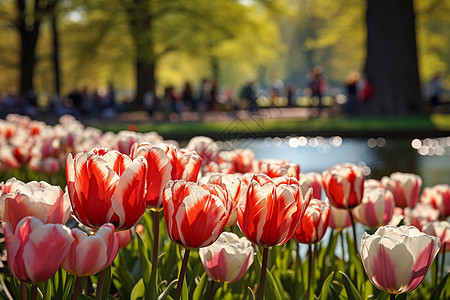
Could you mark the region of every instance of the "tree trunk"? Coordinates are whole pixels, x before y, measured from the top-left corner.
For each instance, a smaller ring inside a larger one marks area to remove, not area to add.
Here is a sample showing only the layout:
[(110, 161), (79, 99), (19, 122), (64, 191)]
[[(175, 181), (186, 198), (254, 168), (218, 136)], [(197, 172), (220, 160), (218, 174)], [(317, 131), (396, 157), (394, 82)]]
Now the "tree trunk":
[(415, 16), (413, 4), (413, 0), (368, 0), (366, 20), (367, 24), (367, 53), (365, 69), (365, 73), (373, 84), (374, 90), (372, 98), (367, 101), (367, 109), (370, 114), (394, 116), (423, 113), (423, 105), (421, 97), (420, 85), (418, 68), (415, 25)]
[(20, 58), (20, 94), (24, 95), (30, 90), (34, 89), (33, 80), (36, 61), (35, 53), (39, 31), (40, 24), (39, 20), (34, 22), (30, 29), (26, 22), (24, 17), (23, 20), (20, 20), (20, 41), (21, 45)]
[(59, 52), (59, 38), (57, 24), (57, 16), (55, 11), (53, 11), (51, 18), (52, 23), (51, 25), (52, 29), (53, 45), (53, 58), (54, 76), (55, 92), (57, 96), (60, 96), (61, 88), (61, 79), (60, 81), (61, 75), (60, 69)]

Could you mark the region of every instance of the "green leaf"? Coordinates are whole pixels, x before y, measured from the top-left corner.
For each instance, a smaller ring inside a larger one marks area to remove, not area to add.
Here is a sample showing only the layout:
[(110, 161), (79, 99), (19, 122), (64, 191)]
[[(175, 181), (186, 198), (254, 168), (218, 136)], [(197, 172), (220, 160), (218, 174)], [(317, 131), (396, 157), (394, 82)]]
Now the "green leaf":
[(165, 300), (168, 296), (170, 292), (174, 287), (177, 284), (178, 280), (179, 279), (174, 279), (167, 287), (158, 297), (158, 300)]
[(83, 294), (80, 293), (78, 296), (78, 300), (94, 300), (94, 298), (87, 295)]
[(146, 247), (139, 234), (137, 234), (138, 246), (138, 254), (142, 272), (143, 278), (145, 285), (149, 284), (151, 275), (151, 264), (148, 257), (147, 247)]
[(349, 300), (362, 300), (361, 296), (351, 280), (350, 279), (346, 274), (340, 271), (338, 272), (342, 275), (344, 287), (347, 293), (347, 296)]
[(104, 300), (108, 297), (111, 286), (112, 277), (111, 274), (111, 268), (112, 268), (111, 264), (102, 272), (105, 272), (104, 282), (102, 295), (102, 299)]
[(319, 299), (324, 300), (326, 300), (328, 296), (328, 291), (334, 275), (334, 272), (333, 272), (328, 275), (328, 276), (325, 280), (322, 286), (321, 292), (319, 296)]
[(434, 290), (430, 298), (430, 300), (432, 300), (447, 299), (444, 297), (450, 295), (450, 293), (446, 290), (449, 290), (450, 288), (449, 289), (450, 284), (447, 284), (448, 279), (450, 278), (449, 275), (450, 273), (447, 273), (444, 278), (443, 278), (439, 284)]
[(136, 284), (133, 289), (131, 293), (130, 299), (133, 300), (141, 300), (144, 298), (145, 294), (145, 287), (144, 280), (141, 278)]
[(208, 280), (208, 276), (204, 273), (201, 278), (194, 291), (192, 300), (200, 300), (205, 298), (204, 294), (205, 294)]
[(247, 299), (250, 300), (255, 300), (255, 296), (253, 290), (249, 287), (251, 286), (247, 286), (247, 290), (246, 291), (248, 295)]
[(266, 280), (268, 281), (269, 285), (269, 289), (265, 289), (268, 293), (267, 299), (270, 299), (283, 300), (282, 294), (280, 290), (279, 285), (281, 285), (281, 283), (273, 276), (272, 271), (271, 273), (269, 269), (267, 269), (266, 274)]

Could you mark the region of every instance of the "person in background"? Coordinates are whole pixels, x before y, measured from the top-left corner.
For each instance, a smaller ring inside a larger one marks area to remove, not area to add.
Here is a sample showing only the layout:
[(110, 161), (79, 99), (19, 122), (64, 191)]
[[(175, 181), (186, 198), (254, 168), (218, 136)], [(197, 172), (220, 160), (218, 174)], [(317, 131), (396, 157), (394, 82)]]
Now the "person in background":
[(428, 85), (428, 89), (429, 97), (431, 108), (433, 110), (441, 104), (441, 100), (440, 98), (442, 93), (444, 92), (443, 83), (442, 77), (440, 73), (436, 73), (433, 78), (429, 81)]
[(345, 108), (345, 113), (348, 115), (353, 115), (356, 113), (357, 105), (358, 82), (360, 79), (360, 73), (356, 71), (350, 73), (347, 77), (346, 81), (346, 85), (347, 101), (344, 108)]

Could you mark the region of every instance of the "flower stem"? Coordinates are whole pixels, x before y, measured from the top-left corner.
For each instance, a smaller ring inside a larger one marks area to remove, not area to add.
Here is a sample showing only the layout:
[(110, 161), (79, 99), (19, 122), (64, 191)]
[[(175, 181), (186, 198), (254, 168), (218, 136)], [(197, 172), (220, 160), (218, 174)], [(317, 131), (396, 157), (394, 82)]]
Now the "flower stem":
[(341, 244), (342, 254), (342, 259), (344, 262), (345, 264), (345, 250), (344, 246), (345, 247), (343, 231), (341, 230), (339, 230), (339, 235)]
[(74, 292), (72, 296), (72, 300), (76, 300), (78, 297), (80, 287), (81, 283), (81, 277), (77, 276), (76, 279), (75, 285)]
[(22, 300), (27, 300), (28, 296), (27, 298), (27, 285), (26, 283), (21, 281), (20, 283), (21, 299)]
[(308, 257), (309, 261), (308, 274), (308, 282), (307, 295), (307, 299), (311, 299), (311, 287), (313, 284), (314, 278), (313, 274), (314, 266), (314, 256), (313, 245), (308, 245)]
[(395, 294), (390, 294), (390, 300), (395, 300), (396, 296)]
[(37, 298), (37, 284), (32, 284), (31, 293), (31, 300), (36, 300)]
[(213, 280), (211, 280), (209, 293), (208, 296), (208, 300), (212, 300), (214, 296), (215, 281)]
[(440, 268), (441, 280), (443, 279), (445, 274), (444, 275), (445, 258), (447, 242), (444, 242), (443, 245), (443, 249), (442, 247), (443, 251), (441, 257), (441, 264)]
[(436, 286), (437, 285), (439, 269), (439, 255), (437, 255), (435, 259), (433, 265), (434, 263), (434, 279), (433, 284)]
[(97, 288), (96, 293), (96, 300), (101, 300), (103, 296), (103, 289), (105, 278), (106, 268), (99, 273)]
[(358, 255), (357, 242), (356, 234), (356, 230), (355, 221), (352, 212), (352, 210), (349, 210), (349, 211), (351, 222), (353, 234), (354, 245), (355, 255)]
[[(150, 284), (154, 286), (155, 288), (155, 294), (156, 293), (158, 284), (157, 283), (157, 270), (158, 264), (159, 242), (159, 211), (153, 211), (153, 230), (154, 228), (153, 237), (154, 237), (153, 242), (153, 248), (152, 265), (150, 281)], [(152, 298), (157, 296), (156, 295), (156, 294), (155, 295), (151, 295)]]
[(263, 251), (263, 257), (261, 269), (260, 284), (258, 292), (257, 300), (263, 300), (264, 296), (264, 292), (266, 273), (267, 266), (268, 248), (265, 247)]
[(181, 296), (182, 287), (183, 285), (184, 277), (186, 270), (188, 262), (190, 251), (189, 249), (185, 249), (185, 251), (181, 269), (180, 272), (178, 281), (177, 286), (176, 293), (174, 299), (175, 300), (179, 300)]

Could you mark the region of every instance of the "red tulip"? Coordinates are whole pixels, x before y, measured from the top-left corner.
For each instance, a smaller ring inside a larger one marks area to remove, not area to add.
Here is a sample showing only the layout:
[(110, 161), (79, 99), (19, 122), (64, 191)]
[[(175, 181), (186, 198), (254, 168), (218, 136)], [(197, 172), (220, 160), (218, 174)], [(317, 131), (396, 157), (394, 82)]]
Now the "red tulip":
[(321, 240), (325, 233), (328, 226), (328, 221), (330, 213), (330, 209), (329, 204), (325, 202), (317, 199), (312, 199), (306, 210), (305, 214), (295, 232), (294, 237), (297, 242), (307, 244), (312, 244), (317, 242)]
[(93, 235), (88, 236), (85, 232), (77, 228), (72, 229), (72, 234), (74, 241), (71, 245), (69, 252), (62, 264), (64, 270), (79, 277), (93, 275), (101, 271), (111, 264), (117, 254), (119, 247), (119, 242), (114, 232), (115, 229), (113, 225), (109, 223), (101, 226), (97, 232)]
[(54, 223), (65, 224), (68, 220), (70, 216), (70, 202), (67, 195), (62, 190), (59, 186), (53, 186), (43, 181), (39, 182), (34, 181), (25, 183), (14, 178), (10, 178), (6, 183), (0, 183), (0, 216), (2, 221), (10, 223), (14, 230), (17, 224), (25, 217), (30, 216), (36, 217), (44, 223)]
[(294, 163), (290, 163), (286, 161), (282, 161), (266, 159), (259, 162), (259, 172), (267, 175), (271, 178), (274, 178), (282, 176), (292, 177), (298, 180), (300, 176), (300, 169), (299, 165)]
[(164, 202), (163, 200), (165, 222), (168, 234), (172, 241), (188, 249), (204, 247), (213, 243), (222, 232), (229, 218), (231, 206), (232, 204), (226, 189), (218, 185), (211, 185), (199, 184), (182, 180), (178, 180), (169, 182), (164, 191)]
[(217, 160), (220, 150), (219, 146), (215, 141), (208, 137), (202, 136), (196, 136), (191, 139), (186, 147), (189, 150), (195, 150), (202, 159), (203, 165), (207, 165), (211, 162)]
[(164, 144), (160, 144), (156, 147), (163, 149), (170, 159), (170, 162), (172, 166), (171, 177), (172, 180), (178, 180), (182, 179), (188, 181), (197, 182), (198, 178), (202, 165), (202, 160), (200, 156), (195, 151), (186, 149), (182, 149), (178, 150), (174, 145)]
[(399, 207), (404, 208), (408, 207), (413, 208), (418, 201), (420, 191), (422, 184), (422, 180), (420, 176), (410, 173), (406, 173), (396, 172), (387, 177), (382, 177), (381, 182), (383, 187), (389, 190), (393, 193), (396, 206)]
[(43, 224), (39, 219), (32, 217), (26, 217), (20, 221), (15, 229), (8, 223), (3, 223), (7, 253), (7, 258), (9, 270), (18, 280), (26, 282), (35, 283), (46, 281), (54, 275), (67, 255), (74, 240), (70, 232), (70, 229), (61, 224)]
[(172, 168), (169, 158), (161, 148), (152, 146), (148, 143), (143, 143), (139, 144), (133, 144), (131, 151), (131, 158), (136, 159), (139, 155), (145, 158), (147, 162), (146, 191), (146, 206), (155, 210), (160, 210), (162, 205), (162, 197), (163, 189), (170, 179)]
[(238, 224), (242, 232), (250, 241), (263, 247), (269, 247), (282, 244), (286, 242), (291, 238), (300, 222), (311, 199), (311, 190), (303, 197), (298, 181), (294, 178), (284, 177), (280, 177), (273, 179), (264, 174), (259, 174), (253, 176), (245, 196), (241, 201), (238, 207)]
[(364, 188), (364, 176), (361, 168), (353, 164), (340, 164), (342, 165), (337, 165), (328, 170), (322, 172), (322, 176), (323, 186), (327, 196), (333, 206), (347, 209), (357, 206), (362, 200)]
[(145, 180), (147, 172), (147, 163), (144, 157), (138, 157), (132, 161), (128, 156), (113, 150), (103, 149), (95, 149), (91, 152), (78, 153), (73, 160), (71, 153), (67, 156), (66, 171), (68, 191), (73, 211), (77, 219), (86, 226), (97, 228), (106, 223), (113, 223), (117, 229), (128, 229), (137, 223), (145, 211)]

